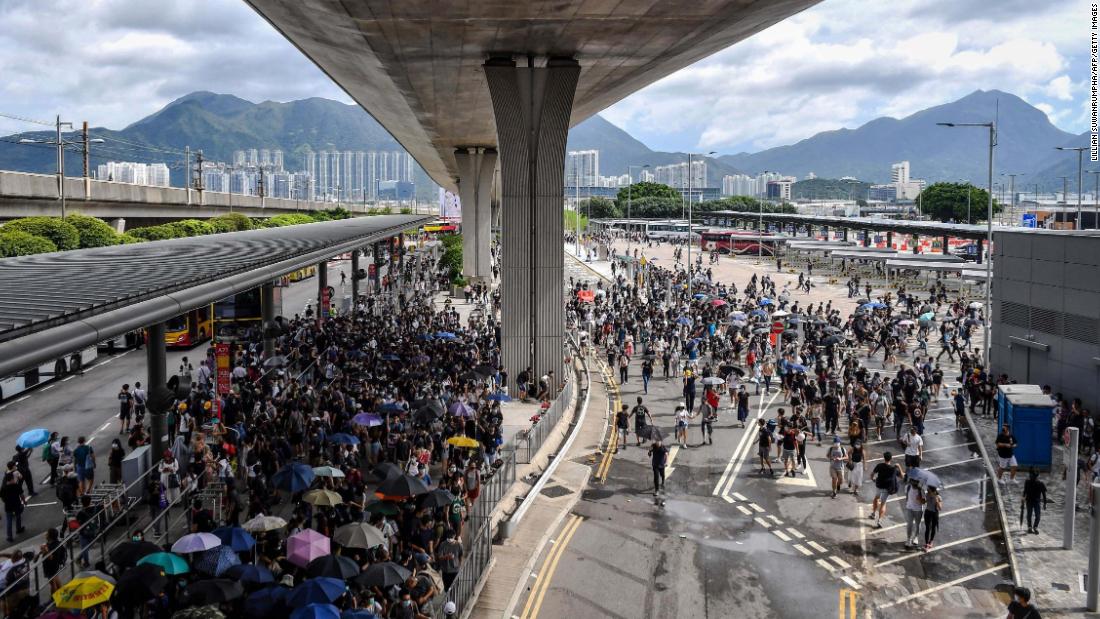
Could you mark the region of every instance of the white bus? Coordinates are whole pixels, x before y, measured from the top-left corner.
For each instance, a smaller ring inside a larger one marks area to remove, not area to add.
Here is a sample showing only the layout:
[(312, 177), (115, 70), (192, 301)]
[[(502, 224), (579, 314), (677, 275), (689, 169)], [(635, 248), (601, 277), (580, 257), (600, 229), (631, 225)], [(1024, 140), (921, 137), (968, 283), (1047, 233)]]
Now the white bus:
[(76, 352), (65, 357), (44, 363), (38, 366), (11, 376), (0, 378), (0, 401), (16, 396), (36, 386), (67, 375), (80, 372), (98, 357), (98, 346), (92, 346)]
[[(658, 221), (645, 224), (645, 237), (656, 240), (684, 240), (688, 238), (689, 230), (689, 226), (687, 222), (681, 221)], [(705, 228), (695, 225), (691, 227), (691, 240), (697, 240), (701, 238), (701, 233), (707, 229)]]

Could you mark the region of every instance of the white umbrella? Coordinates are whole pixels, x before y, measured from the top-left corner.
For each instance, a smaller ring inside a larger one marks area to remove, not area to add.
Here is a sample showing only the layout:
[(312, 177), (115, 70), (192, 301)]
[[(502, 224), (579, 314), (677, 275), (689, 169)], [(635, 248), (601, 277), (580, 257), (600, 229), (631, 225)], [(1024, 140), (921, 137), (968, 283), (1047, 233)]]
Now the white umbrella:
[(725, 380), (721, 378), (712, 376), (711, 377), (707, 377), (702, 380), (703, 385), (720, 385), (725, 384)]
[(979, 301), (975, 301), (970, 303), (968, 307), (971, 309), (980, 309), (983, 307), (983, 303)]
[(242, 525), (242, 528), (250, 532), (263, 532), (280, 529), (288, 525), (286, 520), (280, 517), (274, 516), (267, 516), (259, 514)]
[(898, 325), (903, 326), (909, 326), (914, 324), (915, 323), (911, 320), (905, 319), (907, 320), (902, 320), (897, 323)]
[(221, 546), (223, 541), (212, 533), (192, 533), (182, 537), (172, 545), (172, 552), (179, 554), (185, 554), (204, 551)]
[(778, 310), (772, 313), (772, 317), (777, 318), (785, 317), (790, 315), (790, 313), (784, 310)]

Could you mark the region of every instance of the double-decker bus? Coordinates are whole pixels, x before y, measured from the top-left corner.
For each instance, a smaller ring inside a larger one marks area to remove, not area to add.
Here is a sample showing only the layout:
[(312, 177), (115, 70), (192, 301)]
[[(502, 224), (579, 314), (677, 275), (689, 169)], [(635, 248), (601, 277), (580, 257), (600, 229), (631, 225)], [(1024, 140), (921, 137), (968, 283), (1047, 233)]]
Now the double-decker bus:
[(167, 348), (189, 348), (210, 339), (213, 333), (213, 313), (212, 306), (205, 305), (173, 317), (165, 322), (165, 342)]
[(701, 234), (700, 246), (703, 251), (717, 251), (722, 254), (741, 255), (761, 255), (773, 256), (779, 252), (782, 244), (782, 239), (773, 235), (761, 235), (754, 231), (720, 230), (722, 231), (706, 231)]
[[(232, 295), (216, 302), (213, 307), (214, 325), (214, 332), (219, 342), (230, 342), (240, 340), (249, 329), (259, 329), (262, 325), (263, 315), (261, 301), (261, 288), (255, 288), (245, 292)], [(280, 315), (282, 311), (282, 287), (276, 285), (273, 289), (274, 315)]]

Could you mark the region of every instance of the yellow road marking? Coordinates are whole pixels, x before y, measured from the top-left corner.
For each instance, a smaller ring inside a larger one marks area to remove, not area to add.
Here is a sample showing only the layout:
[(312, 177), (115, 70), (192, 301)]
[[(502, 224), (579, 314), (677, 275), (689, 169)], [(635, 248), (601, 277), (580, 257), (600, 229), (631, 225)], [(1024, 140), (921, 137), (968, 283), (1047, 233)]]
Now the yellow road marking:
[(610, 430), (607, 444), (602, 461), (596, 471), (595, 477), (602, 482), (606, 481), (614, 454), (617, 449), (618, 439), (618, 432), (614, 417), (622, 405), (618, 387), (611, 374), (609, 367), (605, 364), (601, 363), (604, 376), (609, 389), (609, 398), (612, 403), (611, 409)]
[(538, 616), (544, 598), (557, 567), (559, 561), (570, 541), (583, 519), (583, 518), (574, 514), (563, 529), (557, 541), (547, 557), (528, 598), (521, 615), (521, 619), (532, 619)]
[(838, 619), (856, 619), (857, 615), (857, 611), (859, 594), (854, 590), (846, 588), (839, 589), (838, 610)]

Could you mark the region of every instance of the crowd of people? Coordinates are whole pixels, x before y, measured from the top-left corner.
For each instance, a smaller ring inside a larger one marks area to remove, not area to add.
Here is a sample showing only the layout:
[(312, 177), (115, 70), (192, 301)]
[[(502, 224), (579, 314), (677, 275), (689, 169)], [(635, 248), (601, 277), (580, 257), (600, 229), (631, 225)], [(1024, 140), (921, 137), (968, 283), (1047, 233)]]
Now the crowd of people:
[[(464, 323), (449, 302), (440, 309), (432, 299), (450, 283), (430, 252), (408, 252), (385, 281), (381, 293), (360, 298), (356, 312), (320, 320), (311, 311), (279, 322), (274, 351), (262, 351), (263, 333), (256, 328), (232, 346), (231, 390), (219, 395), (212, 349), (198, 362), (185, 359), (179, 371), (191, 378), (191, 391), (172, 405), (166, 418), (171, 442), (149, 479), (141, 499), (155, 524), (120, 546), (167, 552), (165, 509), (185, 514), (190, 533), (223, 532), (250, 522), (268, 523), (260, 529), (250, 527), (256, 546), (236, 557), (265, 575), (260, 581), (290, 593), (313, 582), (313, 565), (294, 561), (287, 542), (307, 532), (330, 540), (332, 553), (350, 560), (353, 569), (344, 586), (324, 600), (342, 611), (363, 611), (355, 618), (440, 616), (455, 609), (442, 595), (457, 577), (463, 560), (465, 528), (484, 481), (495, 472), (503, 439), (501, 406), (508, 378), (501, 365), (494, 312), (475, 313)], [(64, 535), (80, 527), (80, 568), (90, 568), (88, 546), (103, 506), (91, 502), (96, 456), (81, 436), (74, 447), (68, 437), (52, 436), (43, 449), (58, 496), (72, 516), (47, 532), (47, 540), (38, 553), (15, 553), (0, 569), (0, 588), (7, 587), (4, 610), (9, 617), (35, 617), (41, 607), (26, 576), (37, 560), (53, 592), (65, 591), (55, 575), (66, 563)], [(161, 590), (136, 595), (120, 581), (112, 597), (85, 611), (128, 617), (168, 618), (181, 609), (212, 603), (229, 616), (263, 616), (250, 601), (265, 590), (249, 583), (231, 595), (210, 596), (206, 582), (217, 573), (201, 570), (195, 554), (190, 572), (171, 578)], [(144, 390), (137, 384), (119, 389), (121, 433), (107, 456), (110, 481), (119, 481), (126, 451), (149, 443)], [(22, 499), (21, 485), (34, 492), (22, 460), (8, 467), (2, 498)], [(93, 565), (105, 578), (122, 579), (135, 562), (114, 552)], [(378, 534), (377, 544), (341, 545), (341, 529), (367, 524)], [(292, 605), (276, 605), (274, 615), (292, 610)]]

